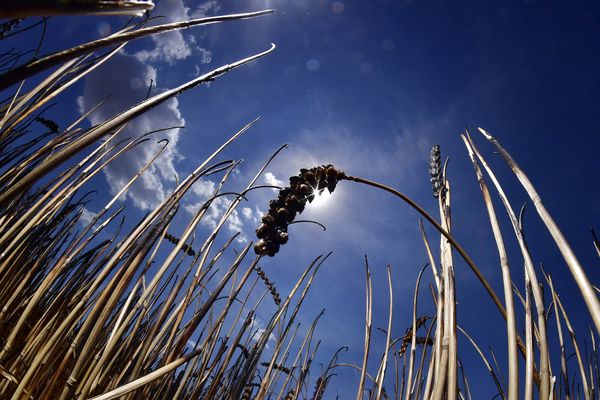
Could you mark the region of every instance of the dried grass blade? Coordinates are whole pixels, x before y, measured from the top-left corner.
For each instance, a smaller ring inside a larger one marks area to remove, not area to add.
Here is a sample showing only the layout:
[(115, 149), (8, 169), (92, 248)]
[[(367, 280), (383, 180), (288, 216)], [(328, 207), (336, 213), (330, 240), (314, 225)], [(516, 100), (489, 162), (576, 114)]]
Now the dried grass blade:
[(471, 337), (461, 326), (457, 325), (457, 329), (465, 335), (465, 336), (470, 342), (473, 346), (485, 364), (486, 368), (492, 377), (502, 399), (506, 399), (506, 395), (497, 376), (494, 371), (491, 365), (487, 359), (484, 354), (476, 343)]
[[(417, 326), (417, 303), (419, 291), (420, 284), (423, 273), (427, 267), (426, 264), (420, 271), (416, 281), (413, 299), (412, 322), (411, 342), (409, 366), (408, 370), (406, 390), (404, 398), (409, 399), (414, 389), (412, 385), (412, 380), (415, 358), (416, 348)], [(388, 327), (389, 330), (392, 327)]]
[(539, 195), (531, 182), (507, 151), (501, 146), (499, 142), (482, 128), (478, 128), (481, 133), (495, 146), (517, 177), (532, 200), (537, 211), (553, 238), (567, 264), (572, 275), (580, 290), (589, 311), (598, 333), (600, 333), (600, 303), (587, 276), (582, 266), (559, 228), (544, 206)]
[(372, 285), (371, 276), (369, 268), (368, 260), (365, 255), (365, 265), (366, 277), (365, 281), (366, 287), (366, 303), (365, 326), (364, 352), (360, 378), (358, 388), (356, 399), (358, 400), (362, 400), (364, 391), (365, 377), (367, 373), (367, 364), (369, 355), (372, 319)]
[(137, 379), (127, 384), (108, 392), (90, 399), (91, 400), (110, 400), (122, 396), (159, 378), (167, 374), (201, 354), (203, 350), (201, 348), (193, 351), (189, 354), (179, 358), (151, 373)]
[[(383, 384), (387, 366), (388, 352), (390, 347), (393, 315), (393, 291), (391, 273), (391, 269), (388, 264), (387, 270), (389, 297), (389, 306), (388, 321), (386, 339), (386, 345), (381, 364), (379, 373), (377, 377), (377, 394), (376, 399), (380, 400), (383, 388)], [(407, 390), (410, 386), (410, 382), (412, 378), (412, 369), (411, 367), (408, 381), (409, 383)], [(415, 317), (413, 329), (415, 331), (416, 319), (416, 315)], [(413, 341), (416, 337), (416, 334), (413, 330)], [(411, 350), (411, 361), (413, 361), (413, 355)], [(419, 274), (419, 280), (421, 274)]]
[(488, 164), (475, 145), (467, 131), (466, 136), (472, 149), (488, 174), (497, 190), (501, 200), (508, 214), (524, 260), (524, 265), (527, 273), (527, 277), (531, 282), (531, 288), (534, 299), (536, 309), (539, 335), (540, 363), (539, 381), (540, 397), (545, 398), (549, 397), (550, 385), (550, 368), (548, 352), (547, 333), (544, 301), (531, 256), (525, 240), (522, 227), (502, 187)]
[(108, 46), (119, 45), (134, 39), (146, 37), (150, 35), (188, 28), (194, 26), (212, 24), (227, 21), (244, 19), (256, 17), (272, 13), (274, 10), (269, 9), (255, 12), (211, 17), (190, 20), (160, 25), (112, 35), (65, 50), (55, 53), (13, 69), (0, 76), (0, 90), (4, 90), (14, 84), (54, 66), (68, 61), (80, 56)]
[(503, 282), (505, 303), (507, 312), (507, 332), (509, 367), (508, 400), (517, 400), (519, 396), (518, 348), (517, 341), (517, 332), (515, 314), (514, 302), (512, 294), (512, 282), (507, 255), (501, 231), (488, 188), (478, 163), (475, 157), (474, 151), (465, 135), (461, 135), (467, 149), (480, 186), (488, 214), (499, 256)]

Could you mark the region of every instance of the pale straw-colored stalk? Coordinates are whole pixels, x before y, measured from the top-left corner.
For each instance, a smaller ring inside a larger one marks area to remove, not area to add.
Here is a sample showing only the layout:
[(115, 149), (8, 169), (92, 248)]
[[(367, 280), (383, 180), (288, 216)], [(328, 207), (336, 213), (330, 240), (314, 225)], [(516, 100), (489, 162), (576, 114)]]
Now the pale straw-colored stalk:
[(372, 286), (371, 275), (367, 258), (365, 256), (365, 269), (366, 273), (365, 284), (365, 296), (366, 300), (365, 307), (365, 327), (364, 348), (362, 365), (356, 398), (358, 400), (362, 400), (364, 391), (364, 386), (370, 347), (371, 330), (372, 320)]
[(507, 340), (509, 368), (508, 391), (508, 400), (517, 400), (519, 396), (518, 346), (517, 345), (517, 332), (512, 287), (512, 281), (510, 272), (508, 259), (501, 231), (487, 185), (477, 161), (472, 147), (466, 137), (461, 135), (470, 156), (484, 200), (490, 221), (500, 260), (500, 264), (504, 291), (504, 296), (507, 313)]
[(583, 267), (576, 256), (559, 228), (544, 206), (540, 197), (532, 183), (512, 157), (500, 144), (494, 137), (481, 128), (477, 129), (495, 146), (519, 180), (531, 199), (540, 217), (551, 234), (569, 269), (579, 289), (594, 323), (597, 332), (600, 333), (600, 303), (586, 274)]

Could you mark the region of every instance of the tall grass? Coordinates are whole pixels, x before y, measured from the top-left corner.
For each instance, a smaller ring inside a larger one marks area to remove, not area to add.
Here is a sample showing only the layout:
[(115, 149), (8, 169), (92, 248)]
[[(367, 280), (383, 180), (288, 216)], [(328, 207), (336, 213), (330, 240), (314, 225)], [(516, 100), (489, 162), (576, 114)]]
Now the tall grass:
[[(82, 123), (87, 113), (64, 129), (43, 116), (44, 107), (115, 54), (130, 40), (177, 29), (262, 16), (271, 13), (271, 9), (253, 13), (219, 16), (144, 28), (142, 23), (129, 26), (112, 35), (15, 66), (0, 76), (0, 88), (14, 88), (11, 96), (1, 105), (0, 166), (0, 397), (16, 399), (127, 398), (232, 398), (273, 395), (276, 389), (280, 397), (304, 391), (307, 369), (288, 371), (285, 365), (291, 344), (303, 339), (299, 352), (312, 343), (312, 335), (297, 339), (293, 321), (322, 260), (318, 259), (304, 270), (292, 291), (282, 298), (260, 265), (260, 257), (248, 257), (249, 244), (237, 253), (233, 250), (234, 235), (219, 248), (217, 236), (244, 193), (222, 193), (222, 188), (239, 162), (222, 159), (222, 151), (257, 121), (252, 121), (235, 134), (183, 179), (164, 201), (137, 222), (130, 230), (123, 232), (123, 208), (117, 201), (169, 145), (164, 139), (157, 153), (80, 231), (78, 222), (88, 199), (86, 183), (122, 155), (152, 140), (152, 133), (118, 142), (114, 139), (132, 119), (175, 96), (269, 53), (274, 48), (221, 66), (186, 83), (149, 98), (95, 126), (85, 127)], [(184, 196), (196, 181), (210, 174), (222, 174), (221, 183), (176, 237), (170, 225)], [(193, 244), (191, 238), (213, 201), (221, 195), (234, 198), (213, 231)], [(255, 317), (269, 292), (278, 309), (266, 326), (258, 330)], [(26, 80), (47, 70), (37, 84), (30, 88)], [(295, 361), (309, 365), (314, 355), (296, 357)], [(262, 173), (262, 167), (244, 190), (251, 190)], [(29, 22), (13, 20), (11, 31)], [(75, 12), (79, 2), (61, 4)], [(265, 360), (264, 352), (267, 345), (276, 347)], [(105, 49), (105, 53), (93, 57), (93, 52)], [(99, 2), (100, 12), (109, 3)], [(36, 135), (40, 126), (48, 130)]]
[[(437, 146), (431, 152), (430, 175), (439, 215), (433, 216), (405, 194), (386, 185), (342, 172), (330, 164), (300, 171), (272, 203), (257, 232), (256, 255), (251, 257), (252, 242), (235, 252), (235, 235), (221, 243), (216, 238), (246, 193), (262, 186), (256, 184), (271, 158), (238, 193), (222, 192), (238, 162), (222, 159), (224, 150), (257, 121), (251, 121), (211, 154), (157, 206), (128, 229), (123, 222), (124, 207), (117, 201), (169, 145), (165, 140), (155, 155), (81, 230), (81, 216), (89, 197), (87, 183), (120, 156), (151, 141), (153, 132), (117, 142), (115, 138), (131, 120), (171, 98), (270, 53), (275, 48), (224, 65), (183, 84), (149, 98), (95, 126), (83, 126), (86, 113), (63, 129), (44, 115), (45, 107), (111, 57), (131, 40), (178, 29), (263, 16), (272, 10), (250, 13), (220, 16), (148, 27), (142, 21), (104, 38), (13, 66), (0, 76), (0, 88), (11, 91), (0, 107), (0, 397), (10, 399), (212, 398), (233, 399), (324, 399), (337, 368), (357, 369), (356, 399), (472, 399), (469, 380), (464, 371), (459, 343), (472, 345), (502, 399), (597, 398), (600, 381), (596, 341), (600, 326), (600, 309), (595, 288), (524, 172), (496, 139), (480, 128), (480, 134), (495, 146), (519, 179), (553, 238), (580, 291), (594, 328), (590, 328), (591, 347), (583, 346), (549, 274), (535, 267), (527, 246), (520, 215), (515, 212), (495, 174), (467, 131), (462, 137), (480, 187), (495, 242), (489, 250), (497, 252), (502, 279), (502, 296), (498, 295), (463, 246), (452, 236), (451, 183)], [(410, 325), (402, 335), (394, 331), (393, 275), (388, 267), (388, 314), (384, 349), (372, 347), (373, 303), (382, 296), (373, 292), (370, 265), (365, 257), (365, 313), (363, 357), (359, 364), (342, 361), (343, 346), (318, 374), (309, 375), (320, 344), (313, 336), (322, 311), (302, 337), (296, 321), (316, 273), (327, 257), (317, 257), (300, 275), (289, 293), (281, 293), (260, 264), (263, 256), (275, 256), (288, 239), (287, 228), (323, 189), (332, 192), (341, 181), (362, 184), (393, 194), (416, 211), (440, 234), (439, 249), (435, 252), (421, 222), (422, 239), (429, 259), (416, 281)], [(491, 360), (457, 321), (455, 266), (457, 255), (467, 263), (506, 322), (506, 347), (495, 350), (508, 353), (507, 371), (501, 371), (492, 352)], [(200, 178), (220, 173), (221, 179), (213, 193), (179, 233), (171, 225), (185, 195)], [(53, 13), (138, 11), (150, 7), (148, 2), (109, 2), (97, 2), (46, 3)], [(510, 222), (522, 256), (523, 270), (509, 265), (506, 247), (492, 193), (485, 180), (490, 179)], [(194, 235), (212, 203), (222, 195), (234, 199), (211, 232), (203, 237)], [(37, 13), (31, 5), (4, 11), (13, 19), (2, 25), (2, 37), (8, 37), (29, 24), (21, 17)], [(419, 313), (420, 287), (431, 271), (430, 293), (436, 312), (430, 316)], [(256, 314), (265, 311), (265, 301), (273, 302), (276, 310), (263, 328), (257, 328)], [(368, 370), (369, 361), (378, 350), (381, 356), (376, 371)], [(16, 54), (6, 53), (0, 61), (11, 64)], [(569, 369), (569, 354), (575, 354), (577, 369)], [(548, 336), (556, 335), (560, 346), (552, 348)], [(548, 284), (550, 295), (541, 290), (542, 281)]]

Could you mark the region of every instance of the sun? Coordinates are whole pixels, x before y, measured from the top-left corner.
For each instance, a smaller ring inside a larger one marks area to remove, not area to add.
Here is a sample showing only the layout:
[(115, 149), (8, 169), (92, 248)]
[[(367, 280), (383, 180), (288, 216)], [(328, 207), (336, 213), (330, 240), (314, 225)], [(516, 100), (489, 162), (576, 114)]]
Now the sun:
[(311, 204), (311, 207), (322, 209), (326, 207), (330, 202), (332, 196), (331, 195), (327, 189), (324, 189), (319, 192), (319, 191), (315, 189), (314, 188), (313, 193), (315, 195), (314, 199)]

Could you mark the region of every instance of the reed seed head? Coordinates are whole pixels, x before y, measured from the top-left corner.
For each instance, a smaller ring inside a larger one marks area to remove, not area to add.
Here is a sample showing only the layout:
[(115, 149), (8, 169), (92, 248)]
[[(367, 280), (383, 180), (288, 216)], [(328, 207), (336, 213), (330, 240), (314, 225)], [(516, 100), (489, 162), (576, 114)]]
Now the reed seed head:
[(438, 198), (442, 190), (443, 184), (443, 174), (441, 160), (441, 154), (439, 145), (434, 145), (431, 150), (429, 164), (429, 169), (430, 181), (432, 185), (433, 193), (434, 197)]
[(256, 233), (258, 240), (254, 247), (255, 253), (261, 255), (274, 256), (279, 250), (280, 246), (286, 243), (289, 238), (287, 230), (289, 224), (293, 222), (297, 214), (302, 213), (307, 202), (311, 202), (326, 189), (332, 194), (335, 189), (338, 181), (346, 177), (345, 173), (328, 164), (307, 169), (301, 169), (299, 174), (289, 178), (290, 185), (280, 190), (277, 199), (271, 200), (269, 204), (269, 210), (262, 218), (262, 224), (257, 228)]

